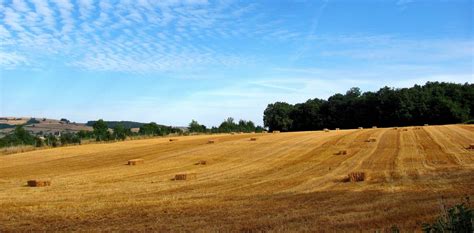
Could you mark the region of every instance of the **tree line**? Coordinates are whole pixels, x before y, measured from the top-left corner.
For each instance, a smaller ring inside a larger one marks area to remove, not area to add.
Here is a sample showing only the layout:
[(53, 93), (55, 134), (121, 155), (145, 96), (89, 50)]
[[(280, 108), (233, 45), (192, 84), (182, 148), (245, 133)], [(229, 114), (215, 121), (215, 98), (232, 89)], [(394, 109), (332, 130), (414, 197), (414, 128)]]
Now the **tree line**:
[(190, 133), (225, 133), (238, 132), (242, 132), (246, 133), (255, 132), (259, 133), (265, 130), (262, 126), (255, 126), (254, 122), (244, 120), (240, 120), (236, 123), (232, 117), (229, 117), (222, 122), (218, 127), (214, 127), (208, 128), (204, 125), (199, 124), (196, 120), (192, 120), (188, 127)]
[[(257, 126), (251, 121), (240, 120), (238, 123), (235, 123), (233, 118), (227, 118), (217, 127), (208, 128), (194, 120), (189, 125), (188, 133), (179, 128), (168, 126), (160, 125), (154, 122), (148, 123), (124, 122), (108, 122), (101, 119), (89, 122), (93, 129), (92, 131), (82, 130), (78, 132), (64, 132), (59, 135), (50, 134), (44, 135), (34, 135), (25, 130), (22, 125), (17, 126), (11, 133), (0, 139), (0, 147), (7, 147), (23, 145), (30, 145), (38, 147), (46, 146), (55, 147), (63, 145), (77, 144), (81, 144), (82, 140), (109, 141), (118, 141), (140, 136), (164, 136), (172, 134), (182, 135), (186, 135), (190, 133), (218, 133), (241, 132), (260, 132), (264, 130), (262, 126)], [(133, 132), (129, 126), (136, 126), (140, 125), (138, 132)]]
[(416, 85), (410, 88), (394, 88), (384, 87), (375, 92), (369, 92), (361, 93), (360, 89), (356, 87), (350, 89), (344, 94), (335, 94), (326, 100), (316, 98), (292, 105), (285, 102), (278, 102), (269, 104), (263, 113), (264, 126), (270, 130), (293, 131), (316, 130), (327, 128), (349, 128), (379, 126), (383, 127), (431, 124), (448, 124), (465, 122), (474, 119), (474, 84), (460, 84), (440, 82), (428, 82), (424, 85)]

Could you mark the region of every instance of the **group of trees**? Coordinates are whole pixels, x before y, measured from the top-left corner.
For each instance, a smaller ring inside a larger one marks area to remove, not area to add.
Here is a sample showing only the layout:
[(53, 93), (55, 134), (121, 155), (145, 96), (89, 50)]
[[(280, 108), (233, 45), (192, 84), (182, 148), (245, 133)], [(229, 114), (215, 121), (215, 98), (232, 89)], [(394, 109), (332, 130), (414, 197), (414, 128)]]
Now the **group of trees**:
[(268, 105), (264, 112), (264, 125), (271, 130), (291, 131), (314, 130), (325, 128), (349, 128), (377, 126), (400, 126), (430, 124), (444, 124), (464, 122), (474, 118), (474, 84), (460, 84), (433, 82), (427, 82), (424, 86), (416, 85), (414, 87), (397, 89), (386, 87), (382, 88), (376, 92), (369, 92), (361, 93), (360, 88), (352, 88), (344, 94), (336, 94), (325, 100), (317, 98), (293, 105), (283, 102), (277, 102)]
[[(164, 136), (170, 134), (180, 134), (183, 132), (178, 128), (169, 126), (159, 125), (153, 122), (146, 124), (140, 124), (140, 127), (138, 133), (133, 133), (130, 128), (126, 126), (120, 122), (112, 122), (112, 124), (107, 124), (110, 122), (106, 122), (101, 119), (94, 122), (92, 126), (93, 128), (92, 134), (97, 141), (123, 140), (124, 140), (128, 137), (141, 135), (152, 136)], [(110, 125), (114, 125), (111, 131), (109, 128)], [(126, 125), (131, 125), (130, 123)]]
[(32, 135), (27, 132), (22, 126), (17, 126), (11, 133), (2, 138), (0, 138), (0, 147), (5, 147), (21, 145), (34, 145), (36, 142), (36, 138)]
[(34, 135), (30, 134), (27, 130), (24, 129), (23, 125), (19, 125), (9, 134), (2, 138), (0, 138), (0, 148), (5, 147), (9, 147), (23, 145), (30, 145), (38, 147), (45, 146), (50, 146), (55, 147), (59, 145), (76, 144), (81, 144), (81, 138), (76, 133), (72, 133), (66, 132), (59, 136), (58, 137), (52, 134), (48, 134), (43, 136)]
[(101, 120), (94, 121), (93, 127), (93, 131), (82, 130), (78, 132), (64, 132), (58, 135), (49, 134), (45, 135), (41, 134), (37, 135), (33, 135), (23, 128), (23, 124), (18, 126), (11, 133), (0, 139), (0, 147), (8, 147), (22, 145), (31, 145), (39, 147), (44, 146), (50, 146), (55, 147), (60, 145), (77, 144), (81, 144), (81, 141), (85, 139), (94, 139), (97, 141), (109, 141), (124, 140), (128, 137), (143, 135), (152, 136), (162, 136), (174, 133), (182, 134), (182, 130), (173, 127), (160, 125), (153, 122), (148, 124), (142, 124), (138, 132), (139, 133), (132, 133), (131, 129), (120, 123), (113, 123), (113, 129), (109, 128), (108, 122)]
[(168, 126), (159, 125), (153, 122), (150, 122), (152, 123), (142, 125), (139, 129), (139, 132), (137, 132), (141, 135), (156, 136), (163, 136), (165, 135), (178, 133), (178, 134), (182, 133), (182, 130), (179, 129), (174, 127)]
[(241, 120), (240, 119), (238, 123), (235, 123), (233, 118), (229, 117), (220, 124), (219, 127), (213, 127), (208, 129), (205, 125), (200, 125), (197, 121), (193, 120), (192, 121), (189, 125), (189, 132), (194, 133), (220, 133), (241, 132), (247, 132), (245, 133), (254, 132), (261, 132), (265, 130), (263, 127), (259, 126), (255, 126), (255, 124), (251, 121)]

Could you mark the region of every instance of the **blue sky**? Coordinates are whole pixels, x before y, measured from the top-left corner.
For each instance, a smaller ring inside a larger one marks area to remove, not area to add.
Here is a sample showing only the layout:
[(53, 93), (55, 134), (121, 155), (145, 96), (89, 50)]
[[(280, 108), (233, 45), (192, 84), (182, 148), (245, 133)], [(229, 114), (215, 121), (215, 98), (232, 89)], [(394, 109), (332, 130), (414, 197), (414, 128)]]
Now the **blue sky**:
[(365, 91), (373, 91), (383, 86), (406, 87), (431, 81), (474, 82), (473, 1), (398, 0), (324, 1), (252, 1), (170, 0), (117, 0), (113, 1), (85, 0), (0, 0), (0, 116), (31, 116), (69, 119), (79, 122), (101, 118), (108, 120), (128, 120), (185, 126), (193, 119), (209, 126), (217, 125), (228, 116), (250, 120), (262, 125), (262, 115), (267, 104), (277, 101), (293, 103), (302, 102), (310, 98), (324, 98), (355, 86)]

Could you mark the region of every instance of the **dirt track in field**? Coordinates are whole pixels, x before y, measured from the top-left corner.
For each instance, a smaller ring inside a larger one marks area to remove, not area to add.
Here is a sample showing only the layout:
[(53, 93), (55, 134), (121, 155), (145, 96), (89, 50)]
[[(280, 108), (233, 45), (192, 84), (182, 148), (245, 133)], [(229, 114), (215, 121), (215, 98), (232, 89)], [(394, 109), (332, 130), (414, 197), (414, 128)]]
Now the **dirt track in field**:
[[(178, 141), (169, 142), (168, 138), (136, 140), (114, 143), (85, 145), (43, 150), (0, 156), (0, 231), (32, 230), (71, 231), (125, 230), (156, 231), (296, 231), (385, 230), (395, 225), (404, 230), (420, 230), (422, 223), (432, 220), (439, 212), (439, 200), (444, 196), (448, 205), (457, 202), (465, 195), (474, 196), (474, 150), (468, 150), (467, 146), (474, 141), (474, 126), (468, 125), (435, 126), (373, 129), (259, 134), (213, 135), (178, 137)], [(355, 183), (341, 182), (349, 172), (366, 172), (367, 180)], [(27, 179), (49, 179), (53, 186), (38, 188), (25, 187)], [(195, 178), (184, 181), (171, 181), (179, 173), (195, 174)], [(144, 158), (145, 164), (127, 167), (127, 159)], [(207, 144), (208, 139), (218, 139), (216, 144)], [(205, 160), (207, 165), (193, 165), (200, 160)], [(377, 142), (365, 142), (369, 138), (376, 138)], [(346, 155), (336, 154), (342, 150), (348, 150)], [(250, 137), (256, 137), (257, 141), (250, 141)]]

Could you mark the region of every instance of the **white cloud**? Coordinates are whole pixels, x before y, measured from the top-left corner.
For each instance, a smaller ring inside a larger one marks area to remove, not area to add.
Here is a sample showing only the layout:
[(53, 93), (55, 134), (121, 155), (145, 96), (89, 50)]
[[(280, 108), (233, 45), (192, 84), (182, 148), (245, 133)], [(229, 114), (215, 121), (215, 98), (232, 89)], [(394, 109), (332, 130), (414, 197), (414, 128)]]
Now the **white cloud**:
[(4, 14), (5, 12), (4, 20), (5, 24), (11, 28), (13, 30), (18, 32), (22, 32), (25, 30), (21, 24), (21, 16), (18, 14), (13, 10), (9, 8), (6, 8)]
[[(54, 15), (54, 13), (51, 9), (50, 6), (47, 1), (41, 0), (31, 0), (34, 6), (35, 10), (36, 13), (41, 16), (45, 27), (49, 30), (55, 31), (56, 29), (56, 23)], [(43, 25), (39, 25), (37, 26), (41, 26)]]
[[(229, 39), (230, 35), (237, 36), (229, 26), (237, 18), (250, 13), (249, 9), (233, 16), (224, 12), (238, 10), (242, 7), (234, 4), (229, 4), (223, 8), (223, 4), (209, 2), (205, 0), (130, 1), (122, 0), (113, 4), (109, 1), (83, 0), (74, 1), (70, 0), (31, 0), (31, 5), (23, 1), (16, 1), (1, 7), (5, 15), (4, 25), (0, 24), (0, 36), (4, 45), (13, 46), (7, 49), (15, 49), (18, 54), (24, 54), (34, 59), (40, 57), (48, 57), (60, 54), (67, 58), (62, 63), (83, 69), (141, 73), (180, 70), (184, 67), (188, 69), (209, 65), (232, 66), (242, 64), (253, 59), (237, 52), (228, 53), (206, 41), (214, 38)], [(195, 40), (201, 34), (204, 28), (210, 36), (197, 44)]]
[(20, 12), (28, 12), (30, 10), (27, 4), (24, 0), (13, 0), (12, 3), (14, 9)]
[(24, 65), (28, 65), (29, 63), (26, 57), (23, 56), (13, 52), (14, 53), (8, 52), (4, 52), (0, 51), (0, 67), (4, 67), (6, 69), (11, 69), (17, 67), (15, 66)]
[(78, 6), (80, 14), (81, 19), (84, 20), (88, 19), (91, 15), (93, 10), (94, 10), (95, 6), (94, 7), (95, 1), (93, 0), (79, 0), (78, 2)]

